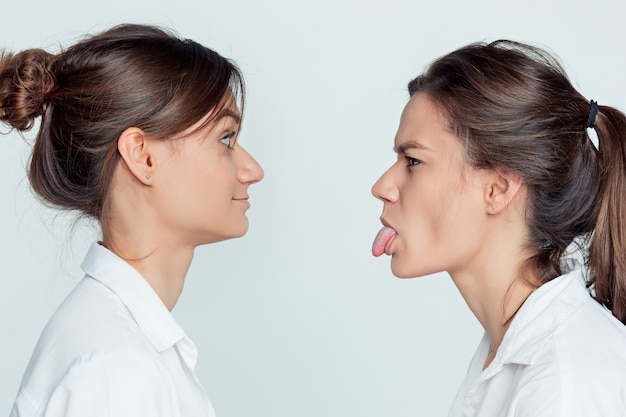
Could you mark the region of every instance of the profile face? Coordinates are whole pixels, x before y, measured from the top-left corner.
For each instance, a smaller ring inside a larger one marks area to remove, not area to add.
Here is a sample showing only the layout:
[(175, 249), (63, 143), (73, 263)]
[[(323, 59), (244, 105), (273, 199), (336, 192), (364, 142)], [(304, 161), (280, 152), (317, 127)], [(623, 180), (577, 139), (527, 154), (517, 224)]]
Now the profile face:
[(423, 93), (417, 93), (410, 99), (403, 112), (394, 145), (398, 157), (396, 162), (382, 175), (372, 188), (373, 195), (384, 203), (381, 221), (386, 225), (374, 242), (373, 253), (377, 256), (384, 252), (392, 256), (391, 266), (393, 274), (399, 277), (417, 277), (443, 271), (455, 272), (470, 266), (480, 247), (482, 228), (485, 217), (482, 180), (484, 173), (469, 166), (464, 159), (464, 151), (461, 141), (445, 128), (445, 119), (429, 96)]
[(248, 226), (246, 211), (250, 206), (248, 190), (250, 185), (261, 180), (264, 174), (262, 169), (255, 159), (237, 142), (240, 125), (240, 113), (234, 100), (230, 100), (225, 116), (211, 122), (199, 130), (194, 131), (203, 121), (197, 123), (182, 134), (182, 138), (161, 141), (162, 145), (168, 147), (169, 156), (153, 172), (161, 177), (154, 185), (161, 188), (155, 191), (158, 198), (155, 209), (159, 211), (161, 222), (175, 237), (195, 246), (241, 236), (246, 233)]

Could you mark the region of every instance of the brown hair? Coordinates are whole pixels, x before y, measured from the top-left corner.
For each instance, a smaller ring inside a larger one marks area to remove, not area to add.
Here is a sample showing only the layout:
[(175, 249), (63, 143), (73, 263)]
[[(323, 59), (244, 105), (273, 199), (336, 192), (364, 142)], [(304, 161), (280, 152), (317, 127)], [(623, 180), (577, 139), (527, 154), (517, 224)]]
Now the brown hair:
[(87, 38), (55, 55), (39, 49), (26, 50), (15, 54), (4, 52), (0, 55), (0, 121), (21, 132), (32, 128), (37, 117), (42, 117), (30, 164), (29, 179), (34, 190), (45, 202), (62, 209), (75, 210), (104, 222), (109, 185), (113, 171), (119, 160), (117, 140), (122, 132), (129, 127), (138, 127), (151, 136), (164, 139), (180, 133), (213, 111), (211, 119), (219, 117), (231, 92), (243, 104), (244, 87), (242, 76), (235, 65), (215, 52), (191, 40), (179, 38), (165, 30), (150, 26), (125, 24)]
[(596, 300), (610, 309), (619, 320), (626, 322), (626, 199), (626, 117), (619, 110), (600, 105), (594, 126), (599, 140), (599, 151), (594, 147), (587, 133), (586, 124), (590, 110), (590, 102), (573, 87), (557, 60), (542, 49), (510, 41), (497, 41), (489, 44), (481, 43), (468, 45), (438, 59), (421, 75), (410, 82), (408, 88), (411, 95), (423, 91), (436, 102), (446, 116), (449, 129), (463, 141), (469, 163), (478, 168), (491, 169), (507, 169), (521, 176), (528, 188), (527, 221), (529, 229), (528, 246), (532, 254), (524, 268), (542, 283), (561, 275), (560, 261), (568, 246), (578, 237), (590, 241), (587, 262), (589, 269), (589, 283), (593, 287)]

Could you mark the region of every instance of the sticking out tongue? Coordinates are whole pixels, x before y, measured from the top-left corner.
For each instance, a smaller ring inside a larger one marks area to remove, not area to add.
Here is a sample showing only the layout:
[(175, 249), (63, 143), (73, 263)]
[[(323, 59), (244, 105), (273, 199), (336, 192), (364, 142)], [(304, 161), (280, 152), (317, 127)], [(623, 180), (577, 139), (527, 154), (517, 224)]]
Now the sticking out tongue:
[(397, 232), (393, 229), (389, 227), (385, 226), (378, 233), (373, 243), (372, 250), (372, 254), (376, 257), (378, 257), (385, 253), (389, 254), (389, 247), (394, 239), (397, 235)]

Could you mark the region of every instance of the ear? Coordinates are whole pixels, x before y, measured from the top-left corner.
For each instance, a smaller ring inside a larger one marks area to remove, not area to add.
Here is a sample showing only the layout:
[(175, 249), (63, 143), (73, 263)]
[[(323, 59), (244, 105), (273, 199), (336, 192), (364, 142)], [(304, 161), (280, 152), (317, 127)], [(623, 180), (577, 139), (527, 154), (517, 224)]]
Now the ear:
[(118, 150), (121, 156), (122, 164), (136, 179), (145, 185), (152, 185), (152, 176), (154, 169), (154, 156), (152, 153), (151, 145), (153, 141), (143, 130), (135, 127), (131, 127), (123, 131), (117, 141)]
[(521, 177), (513, 172), (505, 170), (493, 170), (488, 173), (484, 193), (487, 213), (493, 215), (498, 214), (504, 210), (514, 201), (516, 197), (520, 196), (523, 184)]

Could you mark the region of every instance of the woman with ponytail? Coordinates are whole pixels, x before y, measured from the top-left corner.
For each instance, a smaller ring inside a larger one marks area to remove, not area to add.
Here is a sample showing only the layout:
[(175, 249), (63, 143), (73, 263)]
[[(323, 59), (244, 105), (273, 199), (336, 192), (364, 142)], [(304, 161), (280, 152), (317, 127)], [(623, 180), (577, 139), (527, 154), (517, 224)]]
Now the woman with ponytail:
[(178, 299), (196, 246), (242, 236), (247, 230), (248, 186), (263, 179), (262, 168), (238, 143), (243, 97), (243, 80), (238, 69), (228, 60), (192, 40), (182, 39), (161, 29), (142, 25), (122, 25), (85, 39), (57, 54), (36, 49), (0, 54), (0, 122), (18, 131), (29, 130), (41, 118), (28, 173), (32, 188), (45, 204), (96, 219), (102, 227), (102, 240), (92, 244), (81, 267), (86, 275), (55, 313), (43, 331), (28, 365), (10, 417), (98, 416), (169, 417), (214, 416), (213, 409), (194, 372), (197, 350), (170, 313)]
[[(486, 332), (448, 415), (491, 417), (518, 416), (626, 416), (626, 200), (626, 117), (619, 111), (586, 98), (574, 89), (557, 60), (541, 49), (510, 41), (467, 45), (436, 60), (426, 71), (408, 84), (410, 99), (403, 112), (394, 145), (399, 159), (373, 186), (373, 194), (384, 203), (381, 219), (384, 226), (374, 241), (373, 254), (391, 254), (391, 269), (397, 277), (417, 277), (446, 270)], [(580, 256), (570, 256), (578, 249)], [(583, 259), (584, 266), (573, 258)]]

